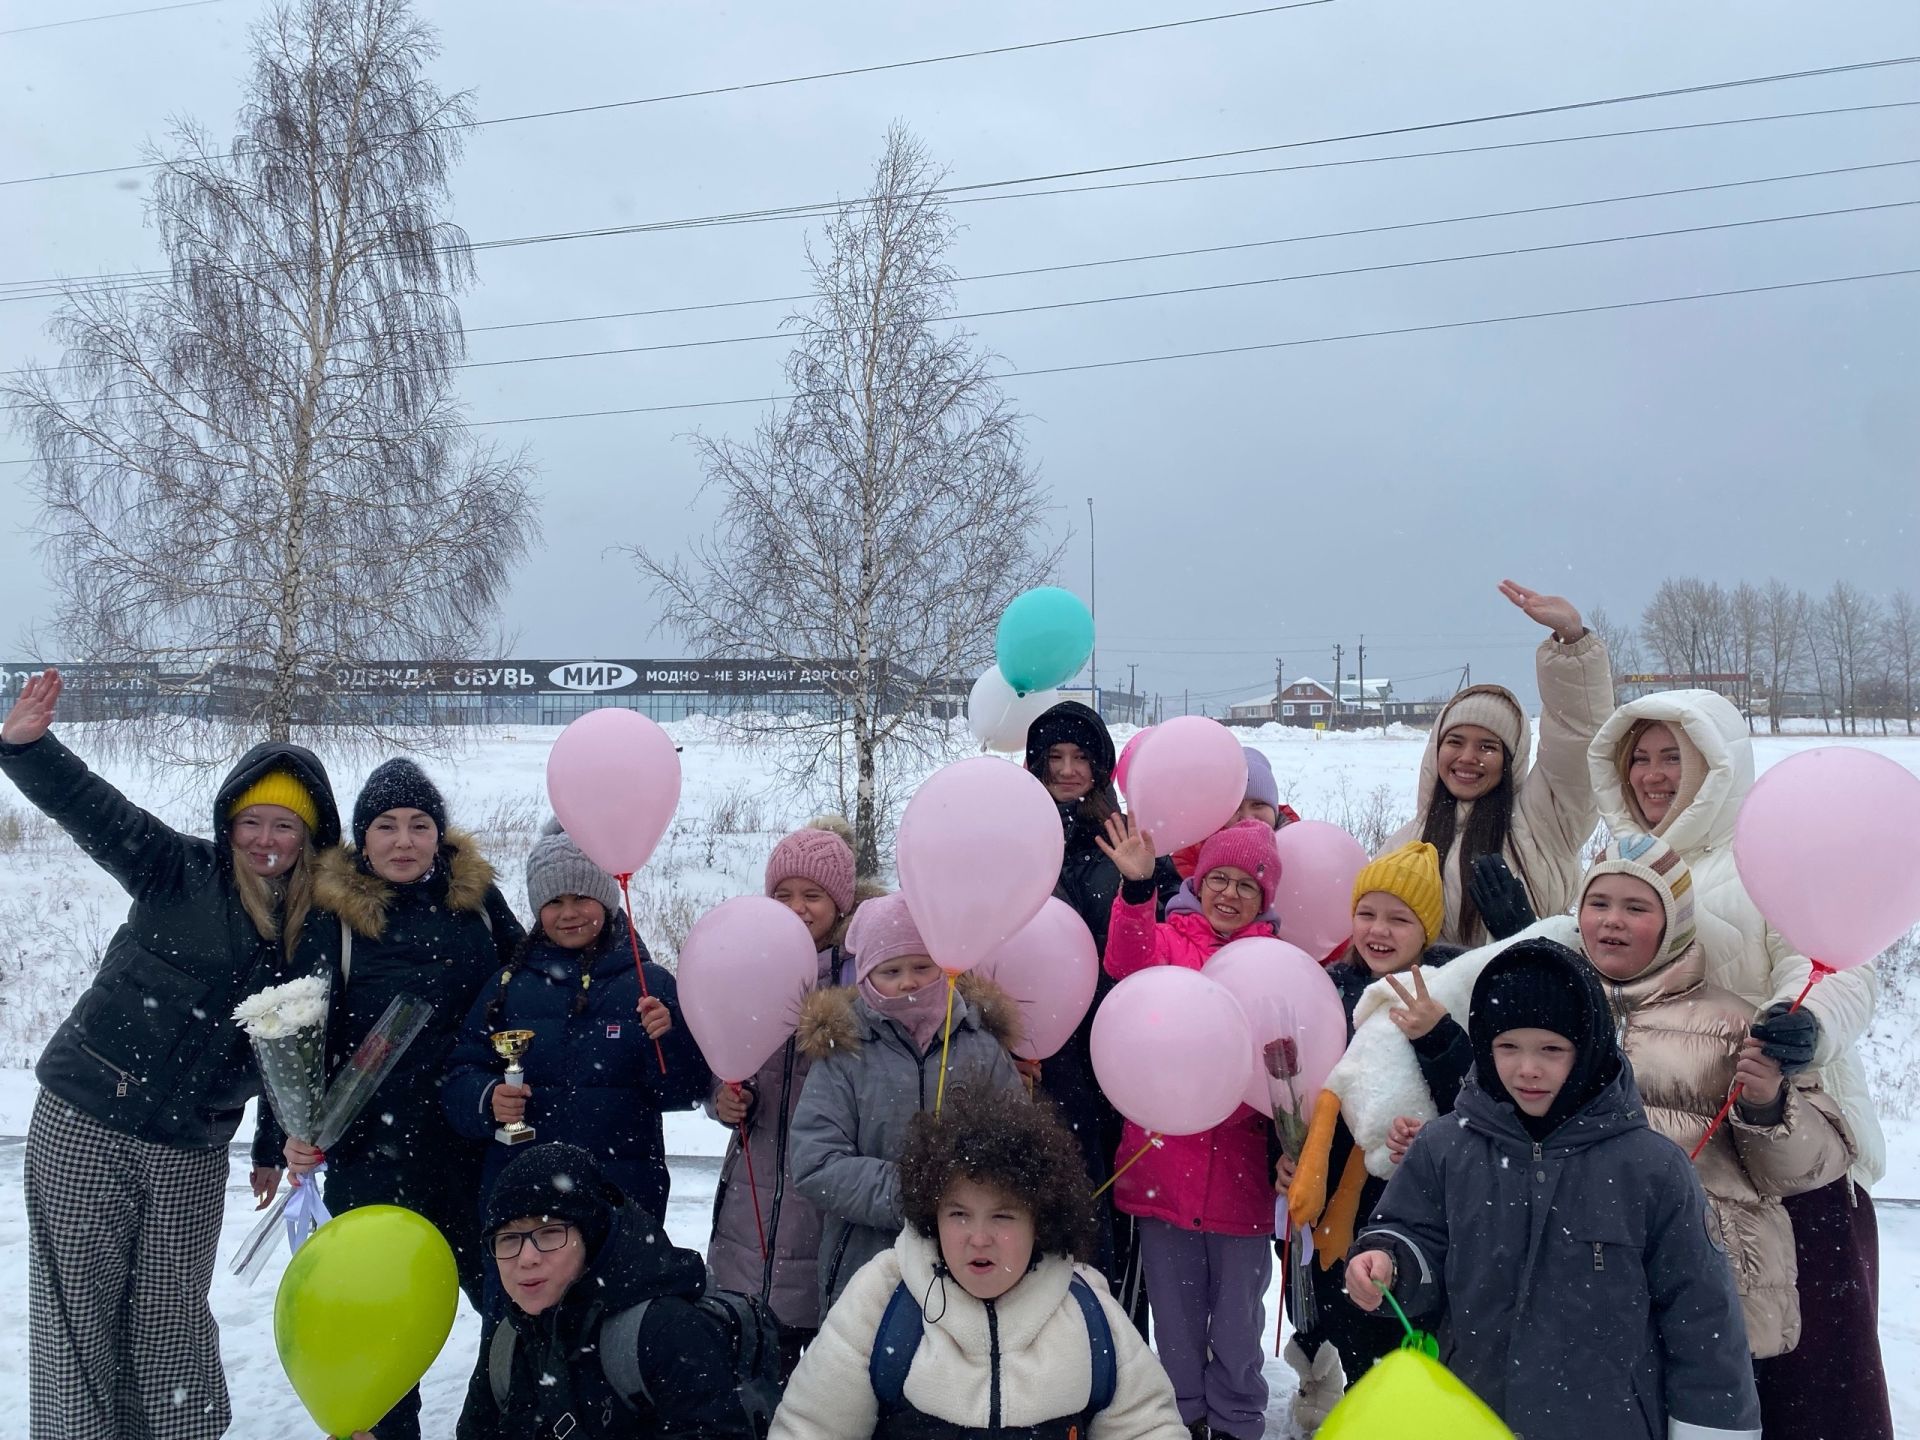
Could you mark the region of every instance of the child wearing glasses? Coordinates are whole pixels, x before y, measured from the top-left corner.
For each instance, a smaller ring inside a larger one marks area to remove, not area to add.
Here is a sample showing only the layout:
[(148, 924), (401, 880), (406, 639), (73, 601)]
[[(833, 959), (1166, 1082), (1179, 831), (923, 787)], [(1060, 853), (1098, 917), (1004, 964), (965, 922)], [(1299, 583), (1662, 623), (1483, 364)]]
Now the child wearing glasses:
[[(1274, 1184), (1268, 1153), (1269, 1118), (1244, 1104), (1220, 1126), (1194, 1136), (1165, 1137), (1115, 1182), (1116, 1205), (1139, 1221), (1143, 1261), (1157, 1353), (1173, 1381), (1181, 1418), (1197, 1436), (1229, 1440), (1255, 1440), (1264, 1433), (1268, 1388), (1262, 1373), (1263, 1298), (1271, 1275)], [(1113, 905), (1104, 965), (1115, 980), (1157, 964), (1198, 969), (1230, 940), (1276, 934), (1272, 905), (1280, 869), (1273, 828), (1262, 819), (1242, 819), (1205, 840), (1193, 872), (1156, 925), (1153, 885), (1155, 845), (1126, 815), (1111, 816), (1101, 847), (1125, 881)], [(1124, 1165), (1147, 1145), (1146, 1133), (1129, 1121), (1115, 1164)]]
[[(672, 1244), (651, 1214), (611, 1185), (588, 1150), (554, 1141), (525, 1148), (502, 1171), (488, 1197), (484, 1221), (486, 1253), (508, 1300), (505, 1317), (482, 1349), (457, 1430), (458, 1440), (508, 1440), (512, 1437), (573, 1435), (578, 1440), (618, 1434), (673, 1435), (712, 1440), (750, 1440), (753, 1428), (737, 1391), (731, 1341), (717, 1321), (695, 1306), (707, 1283), (700, 1255)], [(618, 1334), (632, 1354), (600, 1353)], [(627, 1323), (640, 1306), (638, 1326)]]

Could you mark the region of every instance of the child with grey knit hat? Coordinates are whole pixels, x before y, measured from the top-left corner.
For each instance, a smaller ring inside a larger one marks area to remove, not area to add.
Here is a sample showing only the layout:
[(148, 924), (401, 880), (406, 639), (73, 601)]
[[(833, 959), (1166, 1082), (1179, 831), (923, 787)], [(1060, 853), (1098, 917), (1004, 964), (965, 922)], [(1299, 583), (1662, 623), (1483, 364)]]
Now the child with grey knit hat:
[[(616, 881), (556, 828), (537, 841), (526, 862), (527, 897), (536, 923), (515, 956), (477, 997), (448, 1061), (441, 1097), (452, 1127), (473, 1138), (493, 1142), (496, 1127), (519, 1120), (532, 1125), (539, 1141), (562, 1141), (586, 1148), (621, 1191), (658, 1219), (664, 1219), (669, 1188), (661, 1114), (698, 1105), (711, 1092), (712, 1075), (681, 1019), (673, 974), (653, 962), (633, 931)], [(490, 1036), (513, 1029), (533, 1032), (521, 1063), (525, 1083), (508, 1088)], [(516, 1148), (490, 1143), (482, 1184), (483, 1197)]]

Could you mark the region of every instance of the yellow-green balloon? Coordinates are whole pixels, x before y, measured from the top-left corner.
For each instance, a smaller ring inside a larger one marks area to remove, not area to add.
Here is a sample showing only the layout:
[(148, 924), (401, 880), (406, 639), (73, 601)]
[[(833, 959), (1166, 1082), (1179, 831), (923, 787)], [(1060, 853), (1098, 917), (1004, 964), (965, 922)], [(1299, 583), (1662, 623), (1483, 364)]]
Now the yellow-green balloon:
[(1399, 1350), (1381, 1360), (1349, 1391), (1317, 1432), (1317, 1440), (1398, 1440), (1415, 1434), (1423, 1440), (1513, 1440), (1512, 1432), (1468, 1387), (1437, 1361), (1415, 1351)]
[(328, 1436), (342, 1437), (373, 1427), (426, 1372), (450, 1333), (456, 1307), (457, 1281), (454, 1258), (446, 1241), (429, 1221), (404, 1207), (377, 1205), (347, 1211), (316, 1230), (290, 1260), (276, 1298), (274, 1332), (279, 1358), (300, 1400)]

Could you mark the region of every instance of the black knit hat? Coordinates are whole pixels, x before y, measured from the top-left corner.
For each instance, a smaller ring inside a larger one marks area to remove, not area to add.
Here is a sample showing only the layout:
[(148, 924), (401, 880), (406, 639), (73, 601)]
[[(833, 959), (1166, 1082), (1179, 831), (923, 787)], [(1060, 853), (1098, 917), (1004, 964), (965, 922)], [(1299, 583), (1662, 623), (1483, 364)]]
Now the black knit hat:
[(440, 791), (413, 760), (394, 758), (382, 763), (369, 776), (355, 803), (352, 820), (353, 839), (356, 849), (364, 849), (366, 832), (378, 816), (394, 809), (416, 809), (428, 815), (443, 835), (446, 829), (445, 804)]
[(1074, 743), (1086, 754), (1091, 765), (1094, 789), (1099, 790), (1110, 783), (1116, 761), (1115, 747), (1105, 723), (1094, 710), (1076, 701), (1064, 701), (1050, 708), (1030, 725), (1026, 744), (1026, 769), (1044, 782), (1048, 750), (1055, 744)]
[(1567, 1080), (1544, 1117), (1519, 1116), (1524, 1126), (1540, 1140), (1585, 1106), (1618, 1075), (1622, 1063), (1606, 997), (1592, 969), (1571, 949), (1544, 938), (1520, 941), (1491, 960), (1474, 983), (1468, 1027), (1479, 1087), (1495, 1099), (1511, 1100), (1493, 1061), (1493, 1042), (1498, 1035), (1515, 1029), (1536, 1028), (1564, 1036), (1574, 1045), (1575, 1061)]
[(501, 1172), (485, 1204), (484, 1231), (488, 1236), (516, 1220), (538, 1217), (569, 1223), (580, 1229), (588, 1258), (595, 1256), (609, 1233), (615, 1212), (623, 1201), (619, 1190), (604, 1176), (590, 1151), (564, 1142), (546, 1142), (521, 1151)]

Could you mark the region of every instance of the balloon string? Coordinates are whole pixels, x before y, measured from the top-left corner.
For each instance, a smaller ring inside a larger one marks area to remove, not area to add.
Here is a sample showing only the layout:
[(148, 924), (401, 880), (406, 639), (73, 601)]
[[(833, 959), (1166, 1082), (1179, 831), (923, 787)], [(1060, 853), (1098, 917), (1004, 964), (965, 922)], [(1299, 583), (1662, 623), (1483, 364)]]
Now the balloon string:
[[(644, 972), (643, 959), (639, 945), (629, 887), (632, 872), (624, 872), (614, 877), (620, 886), (629, 922), (629, 937), (639, 985), (643, 998), (651, 998)], [(667, 1068), (661, 1043), (656, 1037), (653, 1042), (661, 1074), (667, 1074)]]
[(956, 972), (948, 972), (945, 1017), (943, 1028), (941, 1059), (937, 1082), (935, 1116), (939, 1116), (943, 1104), (948, 1065), (954, 1000), (957, 977)]
[[(747, 1125), (744, 1120), (737, 1128), (746, 1167), (762, 1262), (768, 1258), (768, 1241), (762, 1217)], [(743, 1093), (741, 1085), (736, 1082), (729, 1082), (737, 1098)]]
[(1405, 1330), (1405, 1342), (1402, 1348), (1421, 1349), (1420, 1335), (1411, 1324), (1389, 1287), (1381, 1292)]
[(1145, 1144), (1092, 1193), (1092, 1198), (1096, 1198), (1114, 1185), (1121, 1176), (1151, 1150), (1162, 1146), (1162, 1138), (1156, 1134), (1149, 1134)]
[[(1744, 1081), (1734, 1085), (1705, 1132), (1690, 1154), (1690, 1161), (1696, 1161), (1725, 1120), (1744, 1091)], [(1828, 975), (1835, 973), (1835, 968), (1813, 959), (1811, 973), (1803, 989), (1786, 1013), (1793, 1014), (1801, 1008), (1816, 982)]]

